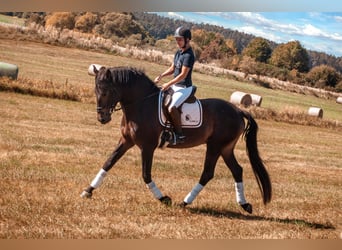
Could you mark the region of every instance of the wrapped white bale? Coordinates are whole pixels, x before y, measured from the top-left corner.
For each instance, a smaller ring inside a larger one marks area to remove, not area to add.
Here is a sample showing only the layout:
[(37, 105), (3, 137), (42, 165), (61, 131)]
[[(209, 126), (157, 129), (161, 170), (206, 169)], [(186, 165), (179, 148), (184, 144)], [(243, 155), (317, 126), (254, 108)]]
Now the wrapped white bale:
[(250, 106), (252, 103), (252, 99), (251, 95), (243, 92), (238, 91), (234, 91), (236, 92), (233, 92), (230, 98), (230, 102), (236, 105), (242, 105), (246, 107)]
[(340, 104), (342, 104), (342, 96), (341, 96), (337, 98), (336, 102)]
[(0, 77), (5, 76), (13, 79), (16, 80), (18, 76), (18, 72), (19, 70), (17, 65), (7, 63), (3, 62), (0, 62)]
[(311, 116), (322, 118), (323, 116), (323, 110), (321, 108), (317, 107), (310, 107), (308, 111), (308, 114)]
[(96, 75), (94, 71), (94, 66), (98, 71), (102, 66), (103, 65), (95, 64), (91, 64), (88, 68), (88, 74), (92, 76), (95, 76)]
[(261, 106), (262, 101), (262, 97), (258, 95), (254, 94), (250, 94), (252, 99), (252, 105)]

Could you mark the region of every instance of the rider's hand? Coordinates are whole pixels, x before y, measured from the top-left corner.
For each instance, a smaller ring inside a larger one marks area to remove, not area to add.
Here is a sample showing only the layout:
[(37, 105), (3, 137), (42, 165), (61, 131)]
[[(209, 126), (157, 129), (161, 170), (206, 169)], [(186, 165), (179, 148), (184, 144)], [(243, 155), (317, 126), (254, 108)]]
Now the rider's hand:
[(161, 86), (161, 90), (164, 91), (165, 91), (170, 88), (171, 85), (169, 83), (165, 83)]
[(162, 76), (160, 75), (156, 77), (154, 81), (155, 83), (159, 83), (160, 79), (161, 81)]

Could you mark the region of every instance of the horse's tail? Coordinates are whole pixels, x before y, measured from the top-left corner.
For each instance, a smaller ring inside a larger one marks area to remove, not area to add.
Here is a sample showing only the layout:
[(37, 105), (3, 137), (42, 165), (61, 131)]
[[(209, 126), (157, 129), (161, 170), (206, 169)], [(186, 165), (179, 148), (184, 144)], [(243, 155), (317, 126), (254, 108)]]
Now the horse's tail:
[(263, 198), (263, 202), (266, 206), (266, 204), (271, 201), (272, 192), (272, 188), (270, 178), (262, 160), (259, 155), (257, 144), (257, 136), (258, 126), (256, 122), (252, 116), (247, 112), (243, 111), (243, 115), (248, 121), (246, 128), (245, 127), (244, 135), (246, 143), (247, 152), (252, 168), (260, 189)]

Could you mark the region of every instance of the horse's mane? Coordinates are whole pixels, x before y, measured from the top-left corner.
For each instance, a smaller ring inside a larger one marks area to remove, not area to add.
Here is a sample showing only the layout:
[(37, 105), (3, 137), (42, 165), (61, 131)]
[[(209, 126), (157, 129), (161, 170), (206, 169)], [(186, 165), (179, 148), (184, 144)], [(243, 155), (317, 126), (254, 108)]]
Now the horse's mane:
[(145, 82), (149, 84), (153, 87), (157, 87), (153, 81), (145, 74), (144, 70), (135, 68), (133, 67), (112, 67), (111, 69), (110, 67), (111, 74), (113, 81), (114, 82), (127, 85), (129, 84), (133, 84), (137, 82), (141, 83), (141, 84)]

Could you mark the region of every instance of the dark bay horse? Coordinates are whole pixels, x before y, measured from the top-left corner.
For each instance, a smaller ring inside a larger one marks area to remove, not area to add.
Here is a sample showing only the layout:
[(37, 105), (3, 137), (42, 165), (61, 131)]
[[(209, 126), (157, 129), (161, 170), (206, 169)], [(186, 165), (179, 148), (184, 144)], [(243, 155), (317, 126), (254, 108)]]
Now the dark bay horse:
[[(152, 179), (151, 173), (154, 151), (158, 146), (163, 128), (158, 118), (158, 105), (160, 89), (141, 71), (133, 68), (121, 67), (106, 68), (102, 67), (98, 69), (94, 66), (93, 70), (95, 77), (95, 90), (97, 102), (97, 118), (103, 125), (111, 121), (111, 115), (117, 103), (120, 103), (123, 114), (121, 125), (122, 134), (117, 146), (93, 180), (88, 188), (84, 190), (80, 196), (90, 198), (94, 189), (100, 186), (107, 173), (124, 154), (128, 150), (136, 144), (140, 149), (142, 161), (142, 178), (155, 198), (166, 204), (171, 204), (170, 197), (164, 196)], [(225, 163), (232, 173), (235, 183), (236, 199), (245, 211), (252, 213), (252, 205), (246, 201), (244, 194), (243, 179), (243, 170), (234, 156), (234, 148), (241, 135), (245, 137), (247, 153), (265, 205), (271, 200), (272, 190), (270, 179), (257, 148), (257, 124), (251, 115), (228, 102), (220, 99), (200, 99), (203, 110), (203, 124), (197, 128), (185, 128), (184, 133), (186, 137), (184, 144), (172, 145), (167, 146), (171, 148), (188, 148), (203, 144), (207, 145), (203, 171), (198, 182), (180, 205), (185, 206), (191, 203), (208, 182), (214, 177), (214, 171), (218, 159), (221, 155)]]

